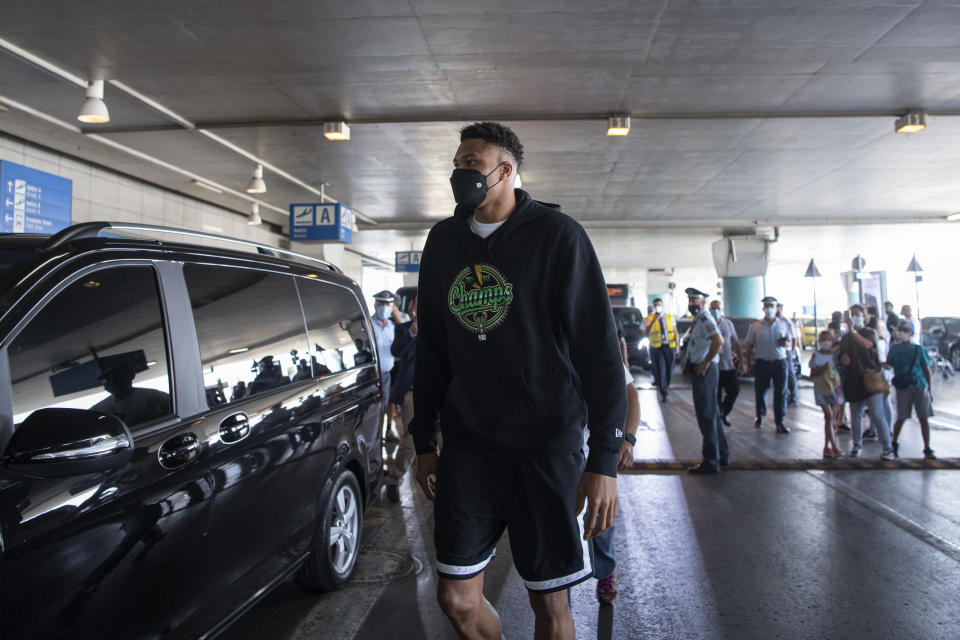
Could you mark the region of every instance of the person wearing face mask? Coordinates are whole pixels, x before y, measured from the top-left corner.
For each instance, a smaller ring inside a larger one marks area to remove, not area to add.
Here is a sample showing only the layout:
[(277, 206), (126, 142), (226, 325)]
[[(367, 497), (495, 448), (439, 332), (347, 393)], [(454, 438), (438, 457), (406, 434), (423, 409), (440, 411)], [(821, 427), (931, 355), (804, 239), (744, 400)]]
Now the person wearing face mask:
[(764, 319), (753, 322), (749, 327), (745, 341), (747, 346), (744, 361), (744, 375), (754, 375), (756, 416), (754, 423), (756, 428), (761, 428), (766, 412), (766, 394), (772, 382), (773, 386), (774, 414), (777, 433), (788, 434), (789, 430), (784, 423), (786, 410), (787, 352), (792, 340), (792, 333), (786, 323), (776, 319), (776, 298), (768, 296), (762, 299)]
[(679, 352), (679, 343), (674, 316), (664, 312), (663, 299), (657, 298), (653, 301), (653, 311), (645, 320), (645, 332), (650, 342), (650, 351), (654, 381), (657, 388), (662, 402), (667, 400), (673, 372), (675, 358)]
[(702, 462), (688, 470), (691, 474), (712, 475), (719, 473), (720, 468), (728, 465), (729, 452), (718, 409), (718, 367), (719, 355), (724, 343), (713, 316), (704, 309), (707, 294), (692, 287), (685, 290), (688, 297), (688, 308), (694, 319), (687, 344), (686, 369), (690, 371), (694, 406), (699, 428), (703, 437)]
[[(526, 587), (535, 620), (535, 637), (574, 638), (575, 631), (567, 589), (593, 576), (589, 541), (611, 527), (617, 509), (616, 473), (625, 431), (624, 367), (603, 272), (584, 228), (553, 204), (541, 203), (514, 185), (524, 149), (514, 132), (500, 123), (480, 122), (462, 128), (450, 183), (457, 206), (453, 216), (437, 223), (428, 233), (419, 270), (413, 419), (409, 427), (417, 454), (417, 480), (427, 499), (433, 500), (438, 602), (461, 638), (501, 638), (502, 630), (498, 613), (483, 595), (484, 571), (502, 534), (508, 527), (514, 564)], [(584, 424), (589, 432), (587, 456), (582, 452)], [(438, 450), (438, 426), (442, 436), (442, 450)]]
[(881, 456), (882, 460), (892, 460), (894, 456), (891, 439), (890, 426), (886, 419), (884, 404), (884, 393), (869, 389), (865, 380), (865, 373), (880, 370), (876, 332), (866, 326), (866, 312), (863, 306), (857, 304), (850, 307), (850, 331), (841, 339), (838, 353), (840, 362), (844, 367), (841, 374), (844, 398), (849, 403), (853, 441), (850, 456), (855, 457), (860, 455), (862, 448), (862, 422), (864, 411), (869, 411), (871, 423), (883, 447)]
[(741, 346), (734, 325), (729, 319), (722, 316), (721, 302), (717, 299), (710, 302), (710, 314), (716, 323), (724, 344), (719, 354), (718, 407), (720, 418), (724, 425), (731, 426), (728, 417), (740, 392), (739, 371), (742, 358)]
[(797, 401), (799, 376), (798, 377), (799, 363), (797, 354), (798, 342), (797, 336), (800, 335), (795, 331), (794, 324), (783, 315), (783, 311), (784, 307), (783, 303), (777, 302), (776, 307), (776, 318), (786, 326), (790, 333), (790, 343), (787, 350), (787, 402), (788, 406), (796, 405)]
[(896, 334), (897, 341), (890, 349), (887, 361), (894, 373), (893, 384), (896, 390), (897, 402), (897, 420), (893, 427), (892, 445), (894, 456), (899, 457), (899, 447), (898, 440), (903, 424), (911, 417), (914, 407), (920, 424), (924, 448), (923, 453), (925, 459), (936, 459), (934, 452), (930, 447), (930, 432), (928, 419), (933, 415), (931, 389), (932, 378), (930, 368), (930, 361), (925, 349), (913, 343), (914, 326), (906, 319), (899, 321)]
[(389, 394), (391, 385), (391, 372), (396, 361), (390, 350), (395, 338), (395, 325), (391, 318), (394, 311), (394, 294), (386, 289), (374, 294), (374, 313), (372, 317), (372, 324), (380, 370), (381, 388), (383, 392), (381, 411), (381, 422), (384, 426), (385, 432), (390, 430), (391, 420), (391, 413), (387, 411)]

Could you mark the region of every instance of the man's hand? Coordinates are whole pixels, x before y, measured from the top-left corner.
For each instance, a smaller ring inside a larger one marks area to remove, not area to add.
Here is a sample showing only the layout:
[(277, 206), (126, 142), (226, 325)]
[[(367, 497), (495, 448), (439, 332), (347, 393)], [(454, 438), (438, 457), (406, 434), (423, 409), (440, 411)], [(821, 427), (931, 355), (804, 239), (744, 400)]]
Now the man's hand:
[(585, 524), (584, 541), (597, 536), (612, 526), (616, 513), (618, 496), (616, 478), (600, 474), (585, 471), (582, 476), (577, 489), (577, 513), (583, 511), (585, 501), (587, 505)]
[(700, 377), (704, 376), (708, 369), (711, 360), (705, 360), (696, 366), (695, 371), (696, 375)]
[(618, 471), (625, 471), (631, 468), (634, 460), (633, 446), (628, 441), (624, 440), (621, 447), (618, 460)]
[(436, 496), (436, 478), (438, 462), (438, 452), (431, 452), (417, 455), (417, 481), (424, 493), (427, 499), (433, 501)]

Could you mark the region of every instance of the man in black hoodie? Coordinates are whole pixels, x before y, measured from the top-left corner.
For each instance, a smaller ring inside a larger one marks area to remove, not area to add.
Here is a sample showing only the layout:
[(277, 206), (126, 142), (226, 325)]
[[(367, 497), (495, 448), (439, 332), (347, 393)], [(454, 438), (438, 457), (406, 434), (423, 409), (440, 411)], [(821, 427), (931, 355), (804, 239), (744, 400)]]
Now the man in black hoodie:
[[(458, 205), (453, 216), (433, 226), (425, 245), (420, 266), (417, 345), (414, 390), (415, 416), (410, 428), (418, 455), (418, 480), (428, 498), (435, 500), (435, 540), (438, 568), (438, 601), (463, 638), (501, 638), (499, 616), (482, 594), (484, 571), (505, 528), (509, 528), (514, 563), (529, 592), (538, 638), (574, 638), (574, 629), (566, 589), (592, 576), (588, 540), (606, 530), (615, 518), (617, 500), (616, 471), (626, 409), (621, 383), (623, 369), (615, 326), (600, 265), (583, 228), (553, 205), (535, 201), (524, 191), (512, 188), (524, 149), (513, 132), (500, 124), (484, 122), (463, 128), (450, 182)], [(589, 457), (582, 453), (583, 428), (589, 423)], [(443, 437), (442, 456), (437, 453), (438, 427)]]

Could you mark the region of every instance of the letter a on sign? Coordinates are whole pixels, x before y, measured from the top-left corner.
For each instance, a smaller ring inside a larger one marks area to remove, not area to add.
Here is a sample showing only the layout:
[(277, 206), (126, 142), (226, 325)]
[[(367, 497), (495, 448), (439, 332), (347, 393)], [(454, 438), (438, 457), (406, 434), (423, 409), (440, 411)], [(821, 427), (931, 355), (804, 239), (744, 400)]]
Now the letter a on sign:
[(319, 226), (335, 225), (335, 206), (317, 206), (317, 219), (316, 224)]

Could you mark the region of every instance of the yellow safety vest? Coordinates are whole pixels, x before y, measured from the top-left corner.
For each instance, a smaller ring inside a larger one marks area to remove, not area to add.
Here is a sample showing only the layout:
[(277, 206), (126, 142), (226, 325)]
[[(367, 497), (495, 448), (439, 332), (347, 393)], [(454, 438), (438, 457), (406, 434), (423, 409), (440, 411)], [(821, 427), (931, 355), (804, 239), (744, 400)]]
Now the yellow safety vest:
[[(657, 348), (661, 346), (663, 341), (660, 329), (662, 324), (655, 322), (656, 314), (651, 314), (647, 317), (646, 324), (654, 322), (649, 331), (648, 336), (651, 348)], [(677, 335), (673, 316), (670, 314), (665, 314), (665, 320), (668, 345), (672, 348), (677, 348)]]

